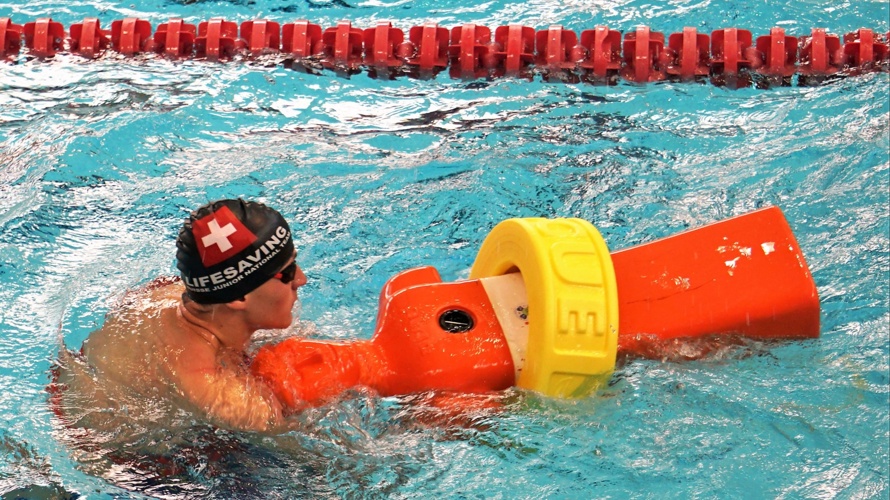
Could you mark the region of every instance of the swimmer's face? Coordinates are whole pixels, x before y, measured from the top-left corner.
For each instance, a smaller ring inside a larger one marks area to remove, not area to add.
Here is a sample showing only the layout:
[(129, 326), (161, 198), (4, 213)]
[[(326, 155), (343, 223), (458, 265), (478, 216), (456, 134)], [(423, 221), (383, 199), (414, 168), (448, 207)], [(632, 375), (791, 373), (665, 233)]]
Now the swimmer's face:
[(272, 278), (246, 296), (246, 299), (250, 301), (250, 309), (249, 320), (257, 329), (281, 329), (289, 327), (293, 320), (292, 311), (297, 298), (297, 289), (306, 284), (306, 277), (300, 268), (295, 262), (295, 254), (293, 259)]

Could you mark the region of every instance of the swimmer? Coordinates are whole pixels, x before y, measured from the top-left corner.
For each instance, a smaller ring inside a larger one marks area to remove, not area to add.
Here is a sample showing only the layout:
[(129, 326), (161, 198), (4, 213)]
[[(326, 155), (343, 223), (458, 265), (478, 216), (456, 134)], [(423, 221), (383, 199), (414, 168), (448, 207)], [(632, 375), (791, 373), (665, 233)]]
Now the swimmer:
[(182, 277), (161, 279), (130, 293), (109, 314), (103, 326), (89, 335), (79, 355), (63, 351), (56, 381), (62, 409), (76, 426), (114, 428), (124, 413), (133, 418), (135, 412), (144, 412), (146, 420), (160, 425), (170, 419), (189, 415), (225, 429), (274, 432), (284, 427), (283, 407), (268, 387), (248, 372), (246, 351), (256, 330), (289, 328), (293, 321), (292, 310), (297, 298), (297, 289), (307, 281), (297, 262), (290, 228), (280, 213), (260, 203), (241, 200), (220, 200), (203, 206), (192, 213), (177, 237), (177, 265)]

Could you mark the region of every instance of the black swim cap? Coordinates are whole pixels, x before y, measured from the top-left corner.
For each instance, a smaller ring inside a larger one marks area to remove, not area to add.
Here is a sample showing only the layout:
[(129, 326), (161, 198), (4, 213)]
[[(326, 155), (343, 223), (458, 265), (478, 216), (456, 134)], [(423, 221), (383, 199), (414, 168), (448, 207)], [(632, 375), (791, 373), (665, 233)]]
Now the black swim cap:
[(240, 298), (272, 278), (294, 255), (294, 247), (289, 226), (279, 212), (261, 203), (239, 200), (217, 200), (203, 206), (191, 213), (190, 218), (181, 228), (177, 241), (177, 265), (186, 286), (188, 296), (196, 302), (206, 304), (231, 302)]

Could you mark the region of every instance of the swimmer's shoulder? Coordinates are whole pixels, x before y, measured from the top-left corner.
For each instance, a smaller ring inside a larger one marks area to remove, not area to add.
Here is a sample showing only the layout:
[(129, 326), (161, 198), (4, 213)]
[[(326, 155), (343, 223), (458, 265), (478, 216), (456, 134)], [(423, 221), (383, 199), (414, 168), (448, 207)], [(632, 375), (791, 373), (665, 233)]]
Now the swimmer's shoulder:
[(166, 309), (178, 305), (185, 290), (183, 283), (178, 277), (165, 276), (157, 278), (135, 289), (128, 291), (112, 309), (117, 312), (124, 312)]
[(186, 290), (179, 279), (164, 277), (153, 280), (146, 284), (127, 292), (112, 304), (102, 327), (90, 334), (90, 343), (94, 345), (100, 344), (103, 338), (111, 339), (120, 337), (132, 339), (143, 334), (153, 338), (162, 330), (172, 327), (175, 322), (172, 318), (178, 310), (182, 294)]
[[(160, 278), (129, 291), (112, 306), (102, 326), (91, 333), (82, 346), (82, 351), (86, 361), (89, 365), (119, 380), (127, 380), (147, 376), (152, 370), (159, 347), (165, 344), (169, 334), (178, 329), (177, 314), (184, 287), (179, 279)], [(146, 373), (131, 373), (133, 365), (146, 367)]]

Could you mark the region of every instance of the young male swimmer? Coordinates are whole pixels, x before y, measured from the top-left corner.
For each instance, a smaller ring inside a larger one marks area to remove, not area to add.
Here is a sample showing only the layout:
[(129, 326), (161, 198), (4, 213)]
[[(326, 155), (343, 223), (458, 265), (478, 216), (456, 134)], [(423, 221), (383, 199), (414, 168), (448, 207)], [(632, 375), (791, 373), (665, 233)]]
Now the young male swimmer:
[(161, 279), (129, 294), (108, 316), (103, 326), (89, 335), (78, 356), (64, 351), (56, 383), (60, 413), (67, 414), (73, 425), (114, 429), (117, 414), (146, 412), (149, 420), (158, 424), (188, 413), (222, 428), (271, 432), (284, 425), (281, 404), (264, 384), (254, 378), (247, 369), (246, 350), (254, 333), (260, 329), (282, 329), (290, 326), (298, 288), (307, 282), (297, 262), (291, 231), (282, 214), (260, 203), (240, 200), (220, 200), (198, 208), (183, 226), (177, 240), (177, 260), (182, 279)]
[[(282, 329), (290, 327), (298, 288), (307, 282), (298, 265), (290, 228), (280, 213), (260, 203), (238, 200), (219, 200), (197, 209), (183, 226), (177, 240), (177, 260), (182, 279), (160, 279), (129, 294), (108, 316), (104, 325), (90, 334), (78, 355), (63, 351), (55, 383), (51, 387), (57, 412), (69, 425), (120, 434), (125, 426), (138, 434), (147, 427), (170, 428), (197, 418), (223, 428), (267, 432), (287, 430), (286, 414), (302, 407), (301, 401), (281, 400), (272, 389), (250, 371), (246, 352), (255, 331), (262, 329)], [(275, 385), (292, 386), (297, 394), (313, 384), (333, 389), (330, 396), (387, 374), (366, 374), (365, 378), (353, 375), (382, 367), (375, 356), (360, 358), (362, 341), (336, 347), (323, 342), (305, 341), (304, 354), (290, 372), (293, 378)], [(515, 313), (527, 303), (521, 278), (514, 274), (480, 281), (491, 304), (493, 338), (447, 351), (442, 361), (452, 366), (453, 356), (472, 358), (473, 352), (499, 344), (515, 358), (523, 356), (528, 324)], [(416, 331), (397, 342), (394, 359), (415, 351), (410, 346), (430, 348), (428, 332)], [(505, 388), (513, 378), (513, 362), (502, 367)], [(416, 375), (408, 369), (408, 373), (388, 373), (389, 378)]]

